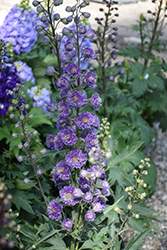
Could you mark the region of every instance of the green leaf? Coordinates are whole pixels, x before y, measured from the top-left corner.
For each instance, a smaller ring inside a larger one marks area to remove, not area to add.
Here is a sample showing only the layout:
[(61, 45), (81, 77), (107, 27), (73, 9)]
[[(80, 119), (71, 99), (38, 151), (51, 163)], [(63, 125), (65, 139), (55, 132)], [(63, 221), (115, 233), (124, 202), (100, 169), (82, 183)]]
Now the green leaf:
[(28, 201), (18, 196), (17, 197), (18, 194), (17, 192), (17, 195), (14, 196), (13, 195), (12, 203), (15, 204), (15, 205), (19, 211), (21, 207), (22, 208), (26, 211), (34, 215), (35, 215), (33, 210), (32, 209), (32, 208), (28, 202)]
[(136, 144), (134, 145), (129, 145), (125, 148), (121, 148), (123, 149), (123, 152), (121, 152), (113, 159), (111, 158), (108, 162), (108, 168), (112, 168), (113, 166), (117, 165), (121, 162), (125, 160), (140, 148), (143, 143), (144, 142), (138, 141), (134, 143)]
[(86, 240), (80, 249), (91, 249), (97, 244), (95, 242), (89, 239), (90, 240)]
[[(38, 240), (39, 241), (34, 242), (35, 247), (36, 246), (43, 242), (46, 242), (44, 241), (51, 239), (49, 238), (53, 239), (51, 241), (52, 246), (54, 243), (54, 246), (55, 250), (66, 250), (66, 246), (63, 240), (61, 238), (60, 239), (58, 235), (55, 234), (57, 234), (59, 230), (52, 230), (52, 231), (46, 234)], [(31, 246), (30, 248), (27, 249), (30, 250), (31, 250)]]
[(10, 133), (9, 131), (9, 128), (4, 126), (1, 128), (0, 129), (0, 140), (2, 140), (3, 138), (7, 138), (12, 135)]
[(32, 108), (29, 114), (29, 115), (32, 114), (33, 116), (34, 117), (30, 120), (28, 122), (29, 125), (34, 125), (45, 124), (52, 125), (52, 122), (51, 122), (46, 114), (46, 112), (45, 112), (39, 107), (35, 107), (33, 108)]
[(141, 247), (142, 247), (143, 244), (142, 243), (145, 236), (147, 236), (151, 229), (145, 229), (147, 230), (143, 231), (135, 238), (135, 236), (133, 236), (133, 238), (128, 242), (130, 243), (126, 246), (125, 250), (137, 250)]

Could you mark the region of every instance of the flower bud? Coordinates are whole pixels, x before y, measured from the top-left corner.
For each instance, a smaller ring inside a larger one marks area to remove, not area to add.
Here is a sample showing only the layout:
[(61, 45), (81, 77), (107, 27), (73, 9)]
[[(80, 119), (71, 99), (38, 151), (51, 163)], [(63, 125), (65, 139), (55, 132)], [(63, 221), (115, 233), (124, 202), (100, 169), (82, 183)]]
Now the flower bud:
[(41, 6), (38, 5), (36, 10), (37, 10), (38, 13), (42, 13), (44, 10), (43, 6), (39, 5)]
[(32, 3), (34, 7), (36, 7), (41, 3), (39, 1), (35, 0), (32, 2)]
[(130, 204), (127, 206), (128, 210), (131, 210), (132, 209), (132, 205)]
[(32, 183), (30, 182), (32, 181), (27, 178), (26, 177), (23, 181), (24, 184)]
[(83, 12), (82, 14), (84, 18), (89, 18), (90, 17), (90, 13), (86, 12)]
[(66, 25), (67, 24), (68, 24), (67, 18), (61, 18), (61, 22)]
[(65, 10), (68, 12), (71, 12), (72, 8), (70, 6), (66, 6)]
[(53, 2), (54, 6), (58, 6), (62, 4), (63, 2), (63, 0), (54, 0)]
[(37, 171), (37, 175), (40, 176), (41, 176), (43, 172), (41, 171), (43, 170), (39, 169)]
[(55, 13), (53, 17), (54, 20), (57, 21), (61, 18), (60, 17), (59, 13)]
[(18, 156), (17, 159), (19, 162), (23, 161), (24, 159), (24, 157), (22, 156)]

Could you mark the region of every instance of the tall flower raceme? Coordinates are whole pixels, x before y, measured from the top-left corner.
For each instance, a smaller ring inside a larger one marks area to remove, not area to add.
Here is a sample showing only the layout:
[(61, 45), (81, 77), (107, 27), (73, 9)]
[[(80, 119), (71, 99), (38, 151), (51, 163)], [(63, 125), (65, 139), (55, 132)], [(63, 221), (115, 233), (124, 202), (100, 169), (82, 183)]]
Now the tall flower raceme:
[[(94, 221), (96, 217), (96, 213), (100, 213), (105, 209), (107, 198), (110, 194), (109, 190), (110, 186), (106, 179), (105, 170), (106, 162), (106, 158), (111, 155), (107, 152), (101, 150), (97, 133), (100, 127), (100, 122), (94, 111), (99, 109), (101, 105), (101, 98), (97, 92), (88, 98), (85, 88), (95, 88), (97, 76), (93, 71), (92, 67), (83, 70), (82, 66), (80, 62), (84, 62), (87, 58), (96, 59), (96, 54), (90, 47), (82, 48), (82, 41), (80, 41), (80, 34), (83, 34), (83, 39), (94, 35), (91, 29), (86, 29), (81, 23), (81, 16), (88, 18), (90, 14), (82, 11), (82, 6), (86, 1), (80, 4), (78, 0), (72, 15), (76, 26), (76, 32), (65, 27), (62, 32), (69, 37), (66, 41), (64, 47), (66, 49), (63, 61), (64, 66), (62, 70), (62, 74), (60, 78), (55, 81), (55, 88), (59, 90), (61, 100), (57, 106), (59, 114), (57, 120), (57, 127), (59, 131), (56, 135), (49, 135), (46, 140), (47, 146), (52, 149), (56, 149), (65, 152), (65, 158), (58, 162), (52, 172), (53, 180), (56, 187), (59, 187), (59, 193), (60, 199), (55, 199), (50, 202), (48, 206), (48, 214), (51, 219), (58, 221), (62, 219), (62, 225), (66, 230), (77, 229), (82, 230), (84, 224), (90, 221)], [(72, 56), (69, 63), (69, 56), (73, 51), (74, 49), (77, 57)], [(67, 208), (71, 208), (71, 214), (65, 212)], [(93, 112), (87, 111), (88, 106), (92, 107)], [(74, 210), (76, 214), (75, 219), (71, 216)], [(82, 213), (77, 213), (78, 209), (81, 209)], [(74, 249), (76, 243), (73, 242)]]
[(0, 114), (1, 116), (5, 116), (7, 112), (9, 106), (11, 102), (9, 101), (14, 97), (13, 93), (13, 89), (17, 86), (15, 85), (21, 83), (21, 81), (18, 76), (17, 74), (17, 70), (15, 66), (12, 62), (11, 58), (10, 58), (4, 43), (3, 40), (0, 40)]
[(7, 16), (6, 16), (2, 26), (0, 28), (0, 34), (1, 38), (5, 41), (6, 44), (11, 43), (12, 43), (14, 53), (19, 55), (23, 52), (27, 53), (31, 51), (32, 46), (36, 43), (37, 39), (36, 23), (38, 20), (37, 15), (33, 9), (29, 6), (28, 1), (23, 0), (20, 5), (14, 5), (11, 9)]
[[(75, 22), (74, 24), (73, 24), (67, 28), (63, 29), (63, 36), (61, 42), (60, 48), (61, 54), (61, 59), (63, 64), (66, 63), (67, 59), (71, 60), (72, 59), (74, 60), (77, 65), (78, 56), (77, 58), (77, 55), (76, 46), (73, 46), (74, 41), (73, 37), (75, 36), (76, 38), (77, 34), (77, 30)], [(79, 46), (82, 47), (82, 50), (85, 56), (86, 57), (82, 57), (82, 55), (80, 55), (80, 68), (82, 69), (86, 69), (88, 66), (89, 61), (91, 58), (94, 59), (96, 58), (95, 52), (92, 49), (92, 47), (91, 38), (95, 35), (89, 31), (91, 31), (90, 25), (84, 25), (84, 23), (81, 25), (80, 26), (78, 31), (79, 33)], [(69, 10), (69, 5), (68, 8)]]

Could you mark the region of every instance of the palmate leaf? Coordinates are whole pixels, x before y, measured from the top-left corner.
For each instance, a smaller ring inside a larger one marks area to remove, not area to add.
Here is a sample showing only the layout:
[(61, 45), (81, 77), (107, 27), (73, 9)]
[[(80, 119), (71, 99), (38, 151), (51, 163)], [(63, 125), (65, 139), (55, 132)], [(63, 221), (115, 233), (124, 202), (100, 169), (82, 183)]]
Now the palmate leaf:
[(13, 205), (14, 203), (15, 205), (19, 211), (21, 207), (22, 208), (29, 213), (35, 215), (33, 210), (32, 209), (32, 208), (29, 203), (31, 202), (29, 201), (27, 201), (27, 200), (23, 198), (18, 196), (18, 192), (17, 195), (14, 195), (12, 201)]
[(136, 60), (136, 61), (141, 57), (142, 57), (141, 49), (138, 47), (132, 46), (131, 45), (124, 47), (120, 48), (118, 54), (126, 57), (130, 57)]
[(143, 239), (146, 235), (147, 236), (151, 229), (147, 229), (143, 231), (135, 238), (135, 234), (133, 237), (129, 242), (130, 243), (126, 246), (125, 250), (138, 250), (141, 246), (142, 248), (143, 243), (142, 245)]
[(149, 125), (141, 116), (136, 113), (137, 114), (133, 114), (132, 118), (133, 124), (133, 128), (140, 136), (140, 140), (143, 141), (143, 145), (141, 146), (145, 147), (148, 146), (148, 145), (156, 135), (155, 136), (155, 132)]
[(152, 112), (161, 111), (166, 111), (167, 109), (167, 100), (166, 95), (167, 97), (167, 91), (163, 91), (163, 93), (158, 92), (157, 90), (153, 90), (153, 92), (151, 93), (147, 93), (146, 97), (148, 101), (148, 106)]
[(118, 152), (120, 153), (114, 158), (112, 157), (108, 162), (108, 169), (109, 169), (115, 166), (116, 165), (117, 165), (121, 162), (125, 160), (140, 148), (143, 143), (144, 142), (138, 141), (137, 142), (135, 137), (133, 140), (129, 140), (129, 142), (125, 142), (127, 143), (123, 145), (123, 144), (119, 146), (122, 148), (122, 152)]

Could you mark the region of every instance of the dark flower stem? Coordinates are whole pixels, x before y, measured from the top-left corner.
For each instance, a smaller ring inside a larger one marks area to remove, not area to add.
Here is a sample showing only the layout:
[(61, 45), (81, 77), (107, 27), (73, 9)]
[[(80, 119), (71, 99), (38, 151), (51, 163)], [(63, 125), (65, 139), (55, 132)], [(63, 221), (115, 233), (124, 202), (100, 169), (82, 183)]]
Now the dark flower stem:
[[(157, 16), (155, 21), (153, 30), (152, 31), (152, 35), (151, 39), (149, 43), (149, 47), (147, 53), (148, 54), (152, 51), (154, 44), (154, 42), (158, 39), (159, 35), (159, 31), (158, 33), (158, 37), (157, 34), (157, 30), (159, 23), (160, 15), (162, 8), (161, 9), (163, 1), (164, 0), (160, 0), (160, 4), (158, 10)], [(149, 58), (147, 57), (144, 62), (143, 70), (142, 73), (144, 73), (144, 72), (147, 67)]]
[[(28, 145), (27, 151), (28, 149), (28, 154), (30, 158), (31, 164), (33, 168), (36, 178), (37, 182), (38, 182), (39, 188), (43, 198), (46, 205), (46, 206), (48, 205), (43, 191), (38, 175), (36, 170), (35, 163), (32, 157), (31, 150), (30, 152), (30, 148)], [(21, 119), (21, 126), (23, 134), (25, 141), (26, 142), (28, 143), (28, 139), (26, 134), (23, 121)], [(20, 109), (20, 108), (19, 106), (19, 112), (21, 116), (22, 112)]]
[[(63, 75), (62, 74), (61, 60), (59, 50), (58, 43), (55, 39), (54, 44), (56, 49), (56, 53), (58, 62), (58, 68), (59, 76)], [(49, 17), (49, 24), (50, 22), (52, 33), (54, 39), (55, 37), (55, 29), (53, 25), (52, 19), (52, 15), (50, 11), (50, 0), (48, 0), (47, 6), (47, 10)]]

